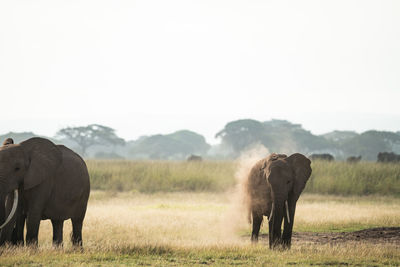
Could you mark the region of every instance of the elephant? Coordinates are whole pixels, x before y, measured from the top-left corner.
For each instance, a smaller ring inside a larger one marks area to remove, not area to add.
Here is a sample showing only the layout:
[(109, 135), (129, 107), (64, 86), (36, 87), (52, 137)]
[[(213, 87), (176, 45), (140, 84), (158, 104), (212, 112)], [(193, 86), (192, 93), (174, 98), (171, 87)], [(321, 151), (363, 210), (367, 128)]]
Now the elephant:
[(334, 157), (330, 154), (324, 153), (326, 154), (311, 154), (309, 158), (314, 161), (317, 160), (323, 160), (330, 161), (334, 161)]
[(197, 155), (192, 155), (194, 154), (190, 155), (187, 159), (187, 161), (202, 161), (202, 157)]
[(3, 146), (11, 144), (14, 144), (14, 142), (12, 138), (8, 138), (4, 140), (6, 141), (3, 142)]
[(357, 163), (361, 160), (362, 156), (361, 155), (357, 157), (355, 156), (351, 156), (346, 159), (347, 162), (350, 163)]
[(53, 245), (62, 247), (63, 239), (63, 228), (64, 220), (72, 219), (72, 231), (71, 240), (73, 245), (82, 247), (82, 227), (87, 208), (90, 191), (90, 182), (87, 167), (83, 159), (77, 154), (63, 145), (56, 145), (46, 138), (35, 137), (14, 145), (12, 139), (5, 143), (0, 149), (0, 236), (0, 245), (5, 242), (10, 242), (14, 244), (24, 244), (23, 231), (26, 222), (26, 245), (38, 246), (38, 233), (41, 220), (50, 219), (53, 227)]
[(396, 154), (392, 152), (379, 152), (377, 156), (377, 162), (400, 162), (400, 155)]
[[(273, 153), (265, 158), (258, 161), (252, 168), (247, 179), (247, 186), (249, 221), (252, 219), (252, 229), (251, 242), (257, 243), (261, 224), (264, 216), (268, 216), (269, 234), (269, 248), (273, 249), (279, 246), (290, 250), (293, 225), (296, 206), (296, 203), (307, 182), (312, 172), (311, 161), (306, 157), (298, 152), (288, 157), (284, 154), (277, 154)], [(283, 233), (281, 234), (282, 219), (284, 222)]]

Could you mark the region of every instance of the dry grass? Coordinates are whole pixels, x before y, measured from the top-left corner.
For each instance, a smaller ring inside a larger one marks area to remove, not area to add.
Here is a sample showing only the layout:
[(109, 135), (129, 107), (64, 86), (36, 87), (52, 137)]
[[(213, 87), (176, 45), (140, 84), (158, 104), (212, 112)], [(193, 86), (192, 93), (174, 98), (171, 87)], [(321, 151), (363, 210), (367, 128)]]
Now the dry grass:
[[(374, 245), (365, 243), (333, 245), (314, 245), (300, 242), (294, 243), (291, 251), (271, 251), (263, 244), (252, 246), (249, 240), (250, 228), (243, 213), (237, 209), (237, 203), (232, 203), (232, 193), (159, 193), (150, 195), (134, 193), (115, 193), (98, 191), (92, 192), (83, 233), (85, 252), (81, 253), (71, 250), (69, 239), (71, 228), (70, 222), (65, 223), (65, 241), (64, 250), (55, 250), (51, 248), (51, 224), (47, 221), (42, 221), (40, 232), (40, 251), (23, 248), (3, 250), (0, 264), (85, 265), (135, 265), (140, 264), (163, 265), (174, 265), (211, 263), (219, 265), (241, 264), (246, 265), (270, 264), (279, 265), (287, 264), (306, 265), (312, 264), (329, 265), (351, 264), (396, 265), (400, 264), (399, 246), (389, 244)], [(333, 197), (318, 195), (303, 195), (299, 201), (296, 216), (295, 231), (316, 231), (353, 230), (375, 226), (397, 226), (400, 219), (400, 199), (388, 197)]]
[[(252, 165), (265, 151), (254, 151), (235, 162), (203, 162), (199, 163), (173, 162), (93, 161), (88, 162), (93, 188), (104, 191), (92, 191), (83, 230), (84, 252), (73, 250), (69, 240), (72, 225), (69, 221), (64, 224), (64, 249), (53, 249), (51, 245), (52, 229), (49, 221), (42, 221), (39, 238), (39, 249), (23, 248), (0, 248), (0, 265), (59, 266), (102, 266), (131, 265), (174, 266), (211, 264), (216, 265), (238, 265), (251, 266), (256, 265), (341, 266), (400, 266), (400, 244), (349, 243), (329, 244), (323, 245), (300, 241), (294, 242), (290, 251), (270, 251), (265, 243), (250, 245), (250, 228), (242, 204), (244, 179)], [(322, 163), (313, 163), (313, 175), (306, 188), (307, 193), (302, 195), (297, 205), (294, 232), (327, 232), (350, 231), (374, 227), (399, 226), (400, 217), (399, 178), (399, 166), (371, 163), (361, 164), (354, 167), (345, 163)], [(368, 196), (341, 196), (310, 194), (310, 192), (338, 193), (344, 195), (377, 194)], [(268, 232), (265, 224), (261, 232)]]

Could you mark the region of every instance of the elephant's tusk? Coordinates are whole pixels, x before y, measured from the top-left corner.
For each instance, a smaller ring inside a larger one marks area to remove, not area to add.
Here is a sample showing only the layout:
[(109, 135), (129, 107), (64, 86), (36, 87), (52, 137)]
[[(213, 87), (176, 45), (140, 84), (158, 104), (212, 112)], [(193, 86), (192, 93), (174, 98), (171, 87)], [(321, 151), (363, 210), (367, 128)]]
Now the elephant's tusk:
[(268, 220), (269, 223), (273, 215), (274, 208), (274, 204), (273, 202), (270, 214)]
[(286, 199), (285, 204), (286, 214), (289, 225), (290, 224), (290, 220), (289, 213), (288, 203)]
[(7, 225), (14, 215), (16, 211), (18, 203), (18, 190), (17, 188), (14, 192), (14, 197), (12, 209), (7, 219), (0, 227), (0, 229), (4, 228)]

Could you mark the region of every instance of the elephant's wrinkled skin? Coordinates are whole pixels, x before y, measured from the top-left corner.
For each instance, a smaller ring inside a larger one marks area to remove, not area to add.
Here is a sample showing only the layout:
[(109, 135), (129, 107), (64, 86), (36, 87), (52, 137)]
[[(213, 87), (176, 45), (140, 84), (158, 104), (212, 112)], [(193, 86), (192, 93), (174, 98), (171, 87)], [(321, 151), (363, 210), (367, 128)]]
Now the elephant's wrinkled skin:
[(18, 144), (13, 144), (12, 139), (7, 139), (0, 149), (0, 226), (4, 222), (10, 213), (13, 191), (18, 190), (18, 206), (15, 214), (7, 225), (2, 228), (0, 235), (0, 245), (6, 241), (16, 244), (24, 243), (23, 235), (24, 227), (26, 220), (26, 244), (37, 245), (40, 220), (50, 219), (53, 227), (53, 244), (58, 245), (62, 244), (64, 220), (71, 219), (73, 231), (71, 238), (74, 245), (82, 245), (82, 226), (86, 211), (90, 190), (89, 176), (85, 162), (79, 155), (62, 145), (56, 145), (44, 138), (32, 138)]
[[(249, 210), (253, 223), (251, 240), (257, 243), (261, 222), (262, 224), (263, 216), (268, 216), (269, 224), (269, 245), (271, 249), (278, 245), (282, 245), (286, 248), (290, 248), (291, 244), (292, 229), (293, 227), (296, 203), (305, 186), (307, 181), (311, 174), (312, 170), (310, 165), (311, 161), (302, 154), (297, 153), (288, 157), (282, 154), (273, 154), (257, 162), (250, 171), (247, 182), (247, 191), (249, 198)], [(284, 220), (284, 227), (282, 235), (281, 230), (282, 220)]]

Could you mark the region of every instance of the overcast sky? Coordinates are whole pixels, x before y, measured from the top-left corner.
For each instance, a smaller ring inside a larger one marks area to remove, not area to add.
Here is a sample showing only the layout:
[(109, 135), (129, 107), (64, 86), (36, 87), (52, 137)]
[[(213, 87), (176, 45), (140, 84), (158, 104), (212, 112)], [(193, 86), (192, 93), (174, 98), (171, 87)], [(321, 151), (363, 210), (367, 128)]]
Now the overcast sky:
[(138, 1), (98, 0), (28, 1), (0, 1), (0, 135), (10, 131), (30, 131), (52, 137), (61, 127), (99, 123), (115, 128), (118, 135), (126, 139), (134, 139), (142, 135), (172, 132), (181, 129), (189, 129), (204, 135), (210, 143), (218, 142), (212, 138), (229, 121), (246, 118), (251, 118), (263, 121), (273, 118), (299, 123), (317, 135), (336, 129), (362, 131), (370, 129), (400, 131), (400, 1), (339, 1), (300, 1), (202, 0), (198, 1), (146, 0)]

